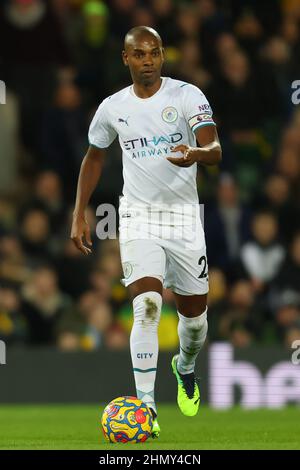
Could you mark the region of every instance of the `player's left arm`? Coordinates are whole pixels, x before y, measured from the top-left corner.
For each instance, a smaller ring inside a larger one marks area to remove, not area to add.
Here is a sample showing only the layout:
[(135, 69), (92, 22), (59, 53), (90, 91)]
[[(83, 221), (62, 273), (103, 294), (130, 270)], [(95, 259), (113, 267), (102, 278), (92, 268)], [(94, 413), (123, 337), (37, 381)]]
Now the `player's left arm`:
[(195, 133), (197, 141), (200, 147), (193, 147), (182, 144), (175, 147), (170, 152), (182, 152), (183, 156), (179, 158), (173, 157), (167, 157), (168, 161), (180, 167), (188, 167), (195, 163), (207, 165), (215, 165), (221, 162), (222, 156), (222, 151), (216, 127), (215, 125), (208, 125), (197, 128)]

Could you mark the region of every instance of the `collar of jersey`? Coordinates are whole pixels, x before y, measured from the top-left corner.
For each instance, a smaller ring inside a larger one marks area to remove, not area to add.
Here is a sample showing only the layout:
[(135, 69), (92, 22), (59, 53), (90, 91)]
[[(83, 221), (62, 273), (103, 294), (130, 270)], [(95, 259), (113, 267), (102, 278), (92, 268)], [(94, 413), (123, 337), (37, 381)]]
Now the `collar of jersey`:
[(143, 102), (149, 101), (152, 100), (158, 96), (156, 95), (159, 95), (164, 87), (167, 80), (167, 77), (161, 77), (162, 80), (160, 88), (151, 96), (147, 98), (141, 98), (136, 95), (133, 88), (133, 85), (130, 86), (130, 92), (133, 97), (137, 100)]

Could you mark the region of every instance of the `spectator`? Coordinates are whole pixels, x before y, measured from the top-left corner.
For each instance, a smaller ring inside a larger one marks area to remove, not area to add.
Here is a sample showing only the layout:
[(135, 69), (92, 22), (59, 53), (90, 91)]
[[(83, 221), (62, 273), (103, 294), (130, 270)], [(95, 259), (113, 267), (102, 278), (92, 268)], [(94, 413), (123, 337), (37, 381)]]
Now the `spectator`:
[(107, 348), (113, 350), (121, 350), (128, 349), (129, 342), (129, 338), (127, 333), (126, 332), (120, 325), (116, 324), (112, 324), (110, 328), (106, 331), (105, 338), (105, 343)]
[[(294, 331), (300, 329), (300, 303), (299, 306), (291, 305), (286, 305), (279, 308), (276, 313), (277, 331), (279, 340), (287, 345), (287, 341), (292, 330)], [(291, 344), (288, 346), (291, 347)]]
[(282, 174), (289, 180), (292, 185), (292, 190), (295, 190), (299, 183), (300, 177), (300, 161), (297, 153), (295, 150), (282, 148), (280, 153), (278, 157), (278, 171)]
[[(240, 51), (236, 51), (230, 55), (225, 56), (221, 64), (221, 75), (220, 79), (214, 81), (210, 93), (214, 111), (221, 126), (226, 128), (231, 133), (239, 131), (252, 131), (256, 128), (258, 119), (261, 119), (261, 113), (260, 106), (258, 102), (257, 89), (251, 75), (251, 67), (245, 54)], [(229, 112), (229, 108), (234, 109), (234, 113)], [(243, 113), (246, 108), (248, 113)], [(240, 119), (243, 115), (243, 120)]]
[(219, 330), (219, 323), (222, 316), (227, 308), (227, 295), (229, 286), (227, 284), (225, 276), (223, 271), (212, 267), (209, 271), (209, 276), (210, 288), (208, 296), (209, 320), (209, 330), (208, 335), (210, 343), (220, 339)]
[(217, 191), (217, 200), (216, 204), (208, 213), (206, 217), (205, 226), (209, 264), (223, 269), (228, 276), (232, 273), (239, 258), (241, 246), (250, 239), (250, 212), (248, 208), (240, 202), (239, 190), (233, 178), (229, 175), (224, 174), (220, 179)]
[(107, 254), (100, 259), (99, 262), (99, 267), (106, 277), (110, 280), (111, 284), (115, 282), (119, 282), (120, 278), (122, 278), (122, 271), (120, 259), (118, 255), (115, 255), (111, 253), (112, 254)]
[(179, 9), (177, 17), (177, 26), (176, 24), (178, 34), (178, 38), (187, 39), (198, 39), (199, 41), (200, 35), (200, 18), (199, 14), (195, 5), (187, 4), (182, 4)]
[(91, 309), (86, 318), (87, 325), (84, 336), (81, 339), (81, 344), (83, 348), (91, 350), (96, 349), (103, 345), (105, 335), (107, 331), (111, 325), (112, 321), (112, 315), (110, 307), (108, 303), (103, 302), (96, 305), (98, 306)]
[(131, 16), (137, 5), (137, 0), (112, 0), (111, 4), (112, 8), (112, 14), (113, 20), (111, 24), (111, 31), (112, 33), (120, 43), (122, 43), (126, 34), (128, 31), (128, 26), (131, 22)]
[(131, 27), (133, 27), (141, 25), (141, 24), (147, 26), (151, 27), (155, 27), (155, 19), (153, 14), (151, 10), (147, 8), (141, 6), (136, 8), (135, 8), (132, 14), (131, 21)]
[(110, 21), (110, 12), (106, 2), (98, 0), (89, 0), (82, 3), (81, 8), (75, 18), (69, 18), (70, 23), (67, 26), (77, 68), (76, 82), (84, 91), (87, 101), (93, 104), (108, 93), (108, 81), (106, 75), (102, 71), (108, 69), (110, 65), (109, 57), (112, 46), (109, 33)]
[(290, 101), (288, 96), (290, 85), (299, 71), (298, 62), (293, 59), (292, 48), (284, 38), (276, 36), (269, 39), (262, 51), (265, 62), (265, 69), (268, 68), (269, 72), (268, 76), (272, 77), (281, 96), (282, 107), (286, 115), (288, 115), (290, 107)]
[(57, 173), (50, 171), (43, 171), (37, 175), (35, 183), (34, 194), (33, 199), (43, 204), (48, 213), (50, 220), (52, 233), (57, 233), (60, 231), (66, 216), (66, 210), (65, 203), (62, 192), (62, 182)]
[(76, 185), (76, 179), (82, 159), (87, 147), (87, 124), (82, 106), (82, 98), (80, 90), (75, 84), (68, 81), (68, 82), (59, 83), (56, 90), (53, 107), (47, 110), (44, 117), (41, 142), (41, 150), (43, 157), (43, 166), (48, 169), (58, 174), (62, 181), (64, 181), (64, 193), (67, 198), (71, 198), (74, 193)]
[(234, 343), (236, 347), (244, 347), (249, 346), (252, 342), (257, 341), (261, 338), (263, 333), (262, 329), (263, 319), (260, 305), (255, 301), (255, 292), (250, 281), (238, 281), (233, 285), (229, 294), (229, 299), (228, 306), (219, 323), (219, 339), (226, 339)]
[(13, 282), (19, 284), (26, 281), (31, 272), (29, 268), (26, 263), (26, 258), (22, 249), (20, 241), (16, 234), (10, 233), (12, 234), (7, 234), (0, 238), (0, 280), (2, 281)]
[(59, 24), (51, 9), (46, 2), (39, 0), (29, 0), (25, 2), (21, 0), (9, 0), (0, 11), (0, 61), (3, 65), (4, 77), (10, 88), (18, 97), (20, 106), (21, 128), (22, 141), (28, 149), (37, 155), (38, 148), (37, 139), (40, 129), (41, 115), (52, 93), (56, 71), (56, 67), (65, 67), (71, 64), (70, 55)]
[(5, 233), (10, 230), (14, 228), (15, 222), (16, 213), (16, 209), (13, 203), (13, 201), (10, 201), (9, 198), (1, 197), (0, 195), (0, 235)]
[(241, 248), (241, 261), (246, 272), (250, 279), (255, 290), (259, 292), (263, 290), (277, 275), (281, 264), (285, 255), (284, 247), (278, 241), (278, 224), (276, 218), (271, 213), (265, 212), (260, 212), (254, 216), (252, 223), (252, 229), (253, 241), (248, 242)]
[[(277, 173), (275, 173), (270, 175), (265, 184), (263, 191), (263, 195), (257, 200), (257, 209), (263, 207), (273, 212), (276, 216), (279, 224), (280, 238), (289, 244), (296, 229), (300, 227), (297, 223), (299, 219), (299, 214), (291, 196), (291, 187), (286, 177)], [(293, 225), (290, 221), (294, 221)]]
[(13, 287), (8, 284), (8, 285), (0, 287), (0, 339), (6, 341), (4, 342), (8, 345), (25, 342), (27, 333), (25, 320), (21, 312), (20, 298), (18, 292)]
[(176, 44), (177, 40), (176, 35), (176, 29), (174, 26), (176, 20), (176, 16), (174, 4), (173, 0), (152, 0), (152, 10), (155, 16), (156, 27), (158, 31), (163, 31), (165, 45), (168, 46)]
[(210, 81), (210, 77), (209, 73), (205, 70), (202, 64), (202, 53), (197, 40), (195, 39), (185, 39), (179, 46), (180, 56), (180, 60), (178, 64), (178, 74), (181, 79), (190, 83), (193, 83), (201, 89), (205, 89)]
[(56, 264), (57, 270), (59, 274), (59, 284), (62, 291), (66, 293), (76, 300), (86, 291), (90, 288), (90, 273), (93, 263), (93, 257), (83, 257), (70, 239), (64, 242), (63, 249)]
[(43, 210), (37, 207), (37, 208), (28, 209), (22, 216), (20, 233), (22, 248), (27, 258), (28, 265), (33, 266), (38, 262), (52, 259), (51, 240), (50, 221), (47, 213)]
[(94, 343), (86, 336), (87, 324), (87, 318), (91, 311), (96, 308), (100, 300), (95, 292), (90, 290), (83, 293), (80, 297), (75, 305), (71, 305), (66, 309), (58, 320), (55, 329), (56, 343), (59, 349), (66, 351), (82, 350), (88, 350), (93, 348)]
[(234, 26), (235, 34), (236, 32), (237, 39), (243, 50), (245, 50), (252, 61), (256, 61), (255, 60), (258, 54), (259, 49), (262, 44), (264, 37), (264, 31), (262, 26), (257, 16), (250, 10), (243, 13), (237, 20)]
[(57, 323), (59, 319), (70, 305), (71, 301), (66, 295), (59, 290), (55, 271), (51, 268), (45, 265), (36, 269), (30, 280), (24, 284), (22, 291), (22, 310), (27, 322), (29, 332), (29, 336), (28, 340), (30, 345), (39, 345), (44, 344), (55, 345), (55, 332)]
[(271, 285), (270, 298), (270, 305), (272, 310), (276, 311), (277, 307), (281, 305), (283, 306), (288, 305), (300, 305), (300, 288), (299, 290), (300, 282), (300, 233), (298, 232), (295, 236), (291, 244), (287, 255)]
[(235, 36), (229, 32), (224, 32), (219, 35), (216, 40), (215, 47), (216, 59), (217, 59), (219, 63), (223, 60), (224, 60), (228, 59), (231, 55), (237, 52), (239, 52), (240, 48)]
[(285, 334), (284, 341), (285, 348), (289, 350), (293, 347), (293, 345), (296, 341), (298, 342), (300, 338), (300, 324), (297, 324), (299, 325), (288, 329), (287, 330)]
[(80, 298), (76, 308), (72, 307), (66, 310), (57, 325), (57, 343), (60, 348), (66, 350), (74, 350), (81, 349), (87, 351), (96, 349), (103, 345), (104, 338), (112, 323), (112, 316), (111, 309), (108, 303), (102, 300), (100, 296), (95, 292), (91, 291), (87, 291)]

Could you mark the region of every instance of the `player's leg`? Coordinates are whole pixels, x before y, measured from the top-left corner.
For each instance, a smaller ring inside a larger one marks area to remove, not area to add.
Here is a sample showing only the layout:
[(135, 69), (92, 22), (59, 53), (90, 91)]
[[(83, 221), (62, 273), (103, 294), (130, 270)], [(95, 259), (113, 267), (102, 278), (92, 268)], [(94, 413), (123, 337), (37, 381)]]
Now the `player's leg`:
[(167, 257), (167, 268), (165, 287), (170, 287), (174, 294), (179, 318), (178, 331), (180, 346), (180, 353), (172, 358), (172, 368), (177, 380), (178, 386), (177, 402), (182, 412), (189, 417), (196, 414), (199, 408), (200, 394), (198, 384), (196, 383), (194, 371), (196, 359), (205, 341), (208, 329), (206, 308), (208, 288), (207, 261), (203, 230), (195, 243), (188, 243), (188, 228), (186, 239), (169, 241), (166, 247)]
[(158, 328), (160, 317), (162, 302), (162, 282), (158, 279), (150, 277), (145, 277), (134, 282), (128, 287), (132, 300), (134, 321), (130, 337), (130, 346), (133, 369), (136, 387), (137, 396), (156, 412), (157, 412), (154, 395), (154, 391), (159, 348), (158, 345)]
[(194, 372), (196, 359), (205, 342), (208, 327), (207, 322), (207, 306), (206, 308), (207, 294), (186, 296), (174, 293), (176, 301), (179, 319), (178, 328), (178, 333), (180, 344), (180, 353), (172, 358), (172, 369), (177, 379), (178, 387), (178, 392), (177, 399), (179, 407), (185, 416), (194, 416), (198, 411), (200, 400), (200, 392), (199, 387), (196, 381)]
[(130, 337), (130, 348), (137, 395), (143, 401), (156, 413), (156, 408), (154, 396), (154, 392), (158, 355), (158, 326), (160, 318), (162, 299), (162, 284), (165, 268), (165, 252), (154, 240), (133, 240), (124, 244), (120, 244), (122, 261), (124, 273), (124, 284), (128, 287), (132, 300), (134, 321)]
[(180, 351), (177, 366), (178, 371), (182, 374), (190, 374), (194, 372), (196, 359), (204, 344), (207, 334), (208, 327), (207, 318), (207, 294), (186, 296), (174, 293), (179, 320), (178, 327), (178, 333), (180, 344)]
[(158, 338), (158, 330), (162, 301), (162, 281), (156, 278), (150, 277), (145, 277), (134, 282), (128, 287), (132, 299), (133, 305), (134, 324), (131, 331), (130, 340), (130, 347), (137, 397), (147, 404), (152, 411), (154, 421), (152, 432), (152, 437), (158, 437), (160, 432), (160, 428), (156, 419), (157, 411), (154, 394), (158, 355), (159, 351)]
[(149, 291), (153, 291), (158, 292), (161, 296), (162, 294), (162, 280), (159, 279), (159, 276), (155, 277), (147, 276), (137, 280), (128, 286), (129, 293), (132, 300), (139, 295)]

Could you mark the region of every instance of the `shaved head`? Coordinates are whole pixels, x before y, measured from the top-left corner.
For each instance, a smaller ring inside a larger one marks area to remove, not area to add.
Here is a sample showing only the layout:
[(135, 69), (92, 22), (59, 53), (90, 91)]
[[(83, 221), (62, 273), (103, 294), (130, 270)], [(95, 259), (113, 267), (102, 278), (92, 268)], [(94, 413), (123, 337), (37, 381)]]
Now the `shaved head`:
[(157, 31), (150, 27), (144, 26), (138, 26), (133, 28), (126, 34), (124, 42), (124, 46), (125, 52), (128, 48), (128, 47), (132, 46), (137, 42), (145, 38), (150, 37), (157, 40), (160, 47), (162, 47), (162, 41), (160, 36)]
[(136, 86), (149, 87), (159, 87), (161, 82), (161, 71), (164, 60), (164, 52), (160, 35), (153, 28), (145, 26), (138, 26), (133, 28), (126, 34), (124, 42), (124, 49), (122, 52), (123, 61), (125, 65), (129, 67), (132, 79)]

